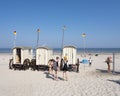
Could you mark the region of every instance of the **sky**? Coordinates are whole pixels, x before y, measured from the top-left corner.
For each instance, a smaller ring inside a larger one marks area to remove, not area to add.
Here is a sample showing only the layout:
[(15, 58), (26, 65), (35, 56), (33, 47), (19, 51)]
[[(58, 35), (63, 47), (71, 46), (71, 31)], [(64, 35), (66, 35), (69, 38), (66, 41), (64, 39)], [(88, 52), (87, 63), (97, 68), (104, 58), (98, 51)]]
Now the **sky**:
[[(10, 48), (14, 47), (14, 41), (15, 37), (13, 33), (15, 30), (17, 33), (15, 43), (16, 46), (30, 46), (34, 48), (36, 47), (37, 43), (37, 29), (40, 29), (39, 38), (39, 46), (46, 46), (52, 48), (61, 48), (62, 42), (62, 36), (64, 39), (63, 46), (71, 45), (80, 48), (86, 47), (87, 48), (120, 48), (120, 0), (0, 0), (0, 48)], [(63, 35), (63, 26), (66, 26), (66, 29), (64, 31), (64, 38)], [(81, 35), (85, 32), (86, 36), (84, 39)]]

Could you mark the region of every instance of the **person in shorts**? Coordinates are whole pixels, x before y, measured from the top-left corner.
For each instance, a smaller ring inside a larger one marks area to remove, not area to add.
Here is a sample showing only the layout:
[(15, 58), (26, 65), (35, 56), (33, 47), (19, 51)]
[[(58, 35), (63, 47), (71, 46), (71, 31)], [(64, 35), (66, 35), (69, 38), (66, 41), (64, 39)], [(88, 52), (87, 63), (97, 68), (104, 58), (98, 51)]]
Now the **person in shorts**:
[(66, 56), (65, 55), (64, 59), (62, 71), (63, 71), (63, 79), (67, 81), (68, 79), (67, 73), (68, 69), (68, 61)]
[(57, 71), (58, 73), (58, 64), (54, 59), (53, 62), (53, 69), (54, 73), (53, 77), (54, 75), (54, 80), (58, 80)]

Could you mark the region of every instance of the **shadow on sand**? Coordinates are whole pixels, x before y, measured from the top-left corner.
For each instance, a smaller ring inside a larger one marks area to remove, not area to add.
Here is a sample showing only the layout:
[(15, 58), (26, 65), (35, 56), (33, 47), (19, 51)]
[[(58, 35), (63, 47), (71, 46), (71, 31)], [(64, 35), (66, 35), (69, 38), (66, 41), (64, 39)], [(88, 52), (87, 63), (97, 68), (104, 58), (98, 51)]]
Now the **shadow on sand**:
[(108, 71), (107, 70), (99, 69), (95, 69), (98, 71), (102, 73), (108, 73)]
[(48, 73), (49, 72), (44, 72), (45, 75), (46, 73), (46, 78), (48, 78), (54, 80), (54, 79), (53, 75)]
[[(54, 78), (53, 74), (49, 74), (48, 72), (44, 72), (45, 75), (46, 73), (46, 78), (54, 80)], [(60, 80), (65, 80), (63, 78), (59, 77), (57, 78)]]
[[(100, 69), (96, 69), (96, 70), (101, 72), (102, 73), (108, 73), (108, 71), (106, 70)], [(120, 72), (114, 71), (115, 72), (111, 71), (112, 74), (116, 75), (120, 75)]]
[(120, 80), (109, 80), (108, 78), (108, 82), (109, 81), (116, 83), (120, 85)]

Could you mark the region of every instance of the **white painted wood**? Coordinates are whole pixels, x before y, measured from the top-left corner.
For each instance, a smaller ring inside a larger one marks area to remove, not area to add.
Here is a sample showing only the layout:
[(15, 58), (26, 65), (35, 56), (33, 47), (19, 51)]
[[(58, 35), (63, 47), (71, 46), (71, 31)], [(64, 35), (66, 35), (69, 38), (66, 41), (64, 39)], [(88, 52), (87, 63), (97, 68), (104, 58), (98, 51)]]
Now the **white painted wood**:
[(33, 57), (33, 52), (32, 48), (28, 47), (17, 47), (13, 48), (13, 63), (16, 64), (23, 64), (23, 63), (25, 59), (29, 59), (31, 62), (31, 60)]
[(65, 57), (66, 55), (68, 62), (68, 64), (76, 64), (76, 63), (77, 49), (73, 46), (65, 46), (63, 49), (63, 57)]
[(39, 65), (47, 65), (50, 58), (51, 60), (53, 57), (53, 50), (50, 49), (45, 47), (38, 47), (36, 50), (36, 64)]

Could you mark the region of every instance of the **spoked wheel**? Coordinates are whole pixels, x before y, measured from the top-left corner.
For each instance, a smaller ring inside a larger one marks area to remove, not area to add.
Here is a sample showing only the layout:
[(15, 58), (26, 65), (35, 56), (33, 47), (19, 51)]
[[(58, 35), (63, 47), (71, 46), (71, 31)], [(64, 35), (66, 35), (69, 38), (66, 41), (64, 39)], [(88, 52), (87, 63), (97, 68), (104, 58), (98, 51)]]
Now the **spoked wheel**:
[(32, 59), (31, 62), (31, 66), (30, 64), (31, 70), (36, 70), (36, 59)]
[(13, 59), (10, 59), (9, 62), (9, 69), (13, 69), (13, 65), (12, 67), (13, 63)]
[(23, 63), (23, 68), (24, 70), (29, 69), (29, 65), (31, 64), (29, 59), (25, 59)]

